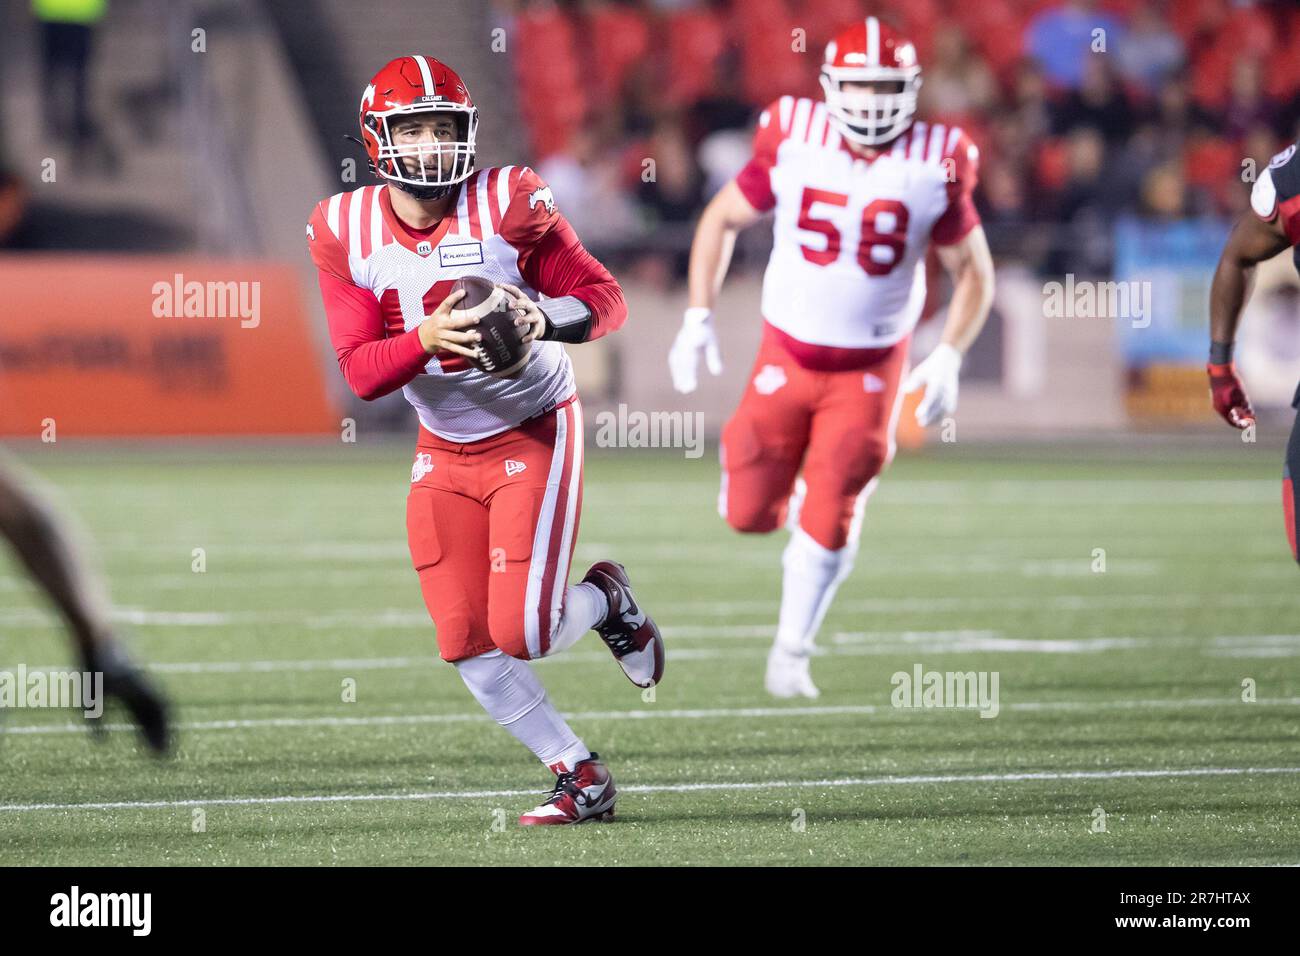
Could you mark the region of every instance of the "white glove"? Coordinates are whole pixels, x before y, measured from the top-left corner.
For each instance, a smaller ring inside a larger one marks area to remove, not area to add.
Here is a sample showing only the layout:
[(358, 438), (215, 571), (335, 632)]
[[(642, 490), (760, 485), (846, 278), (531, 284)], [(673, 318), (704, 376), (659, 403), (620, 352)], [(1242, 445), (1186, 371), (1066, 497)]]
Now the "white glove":
[(714, 376), (721, 374), (723, 368), (716, 335), (711, 322), (711, 310), (700, 307), (686, 309), (683, 323), (669, 352), (668, 361), (674, 388), (681, 393), (690, 393), (696, 389), (698, 382), (698, 364), (702, 351), (709, 371)]
[(924, 388), (924, 394), (915, 412), (916, 420), (922, 427), (926, 427), (953, 413), (957, 405), (959, 382), (959, 373), (962, 363), (962, 354), (950, 344), (941, 343), (911, 371), (904, 384), (904, 392), (911, 393)]

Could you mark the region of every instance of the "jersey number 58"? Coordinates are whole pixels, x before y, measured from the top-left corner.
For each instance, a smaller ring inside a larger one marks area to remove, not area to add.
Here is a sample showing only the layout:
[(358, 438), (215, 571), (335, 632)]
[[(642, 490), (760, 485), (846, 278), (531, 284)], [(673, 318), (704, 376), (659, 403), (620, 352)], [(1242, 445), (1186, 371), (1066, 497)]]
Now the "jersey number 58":
[[(860, 239), (856, 255), (858, 263), (869, 276), (882, 276), (889, 274), (902, 259), (905, 246), (909, 214), (903, 202), (891, 199), (876, 199), (866, 205), (862, 211)], [(811, 205), (818, 202), (837, 207), (847, 207), (849, 195), (807, 186), (803, 191), (798, 226), (803, 229), (820, 233), (826, 237), (825, 248), (817, 249), (801, 244), (801, 252), (806, 260), (819, 266), (829, 265), (839, 257), (841, 249), (841, 233), (832, 220), (815, 218), (811, 213)]]

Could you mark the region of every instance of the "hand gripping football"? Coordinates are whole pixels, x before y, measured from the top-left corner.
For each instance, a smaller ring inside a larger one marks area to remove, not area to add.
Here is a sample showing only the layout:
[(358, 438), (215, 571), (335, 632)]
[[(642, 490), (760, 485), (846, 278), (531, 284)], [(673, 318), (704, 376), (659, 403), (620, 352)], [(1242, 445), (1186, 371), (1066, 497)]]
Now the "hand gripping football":
[(531, 350), (531, 343), (525, 344), (521, 338), (521, 331), (515, 324), (516, 310), (509, 308), (509, 294), (489, 280), (476, 276), (466, 276), (454, 281), (451, 293), (464, 289), (466, 295), (452, 309), (453, 318), (476, 318), (478, 323), (473, 328), (479, 332), (482, 338), (476, 349), (476, 358), (469, 360), (472, 365), (485, 373), (502, 377), (511, 376), (521, 371), (527, 364)]

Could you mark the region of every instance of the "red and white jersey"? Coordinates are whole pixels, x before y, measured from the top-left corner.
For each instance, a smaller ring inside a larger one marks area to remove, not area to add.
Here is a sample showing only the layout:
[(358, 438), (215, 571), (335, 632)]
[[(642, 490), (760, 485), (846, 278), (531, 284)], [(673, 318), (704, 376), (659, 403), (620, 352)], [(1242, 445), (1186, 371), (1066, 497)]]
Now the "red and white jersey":
[(419, 341), (417, 326), (434, 311), (459, 277), (472, 275), (517, 286), (531, 298), (566, 295), (581, 297), (593, 312), (594, 336), (618, 327), (627, 313), (614, 279), (585, 251), (556, 207), (550, 189), (528, 167), (508, 166), (479, 170), (461, 184), (454, 211), (429, 230), (413, 230), (394, 215), (388, 185), (373, 185), (334, 195), (316, 205), (307, 227), (309, 249), (319, 272), (332, 339), (344, 376), (358, 395), (369, 400), (401, 387), (426, 429), (450, 441), (467, 442), (497, 434), (551, 408), (576, 392), (571, 364), (562, 343), (536, 340), (526, 369), (514, 377), (493, 377), (474, 368), (461, 356), (443, 350), (430, 358)]
[(855, 155), (828, 121), (824, 102), (788, 96), (773, 103), (760, 117), (751, 161), (737, 177), (736, 183), (756, 210), (775, 210), (774, 244), (763, 282), (762, 311), (766, 321), (800, 343), (841, 348), (882, 348), (906, 337), (920, 318), (925, 298), (925, 254), (929, 243), (952, 244), (964, 237), (979, 221), (971, 196), (977, 176), (978, 150), (960, 128), (918, 121), (871, 159)]

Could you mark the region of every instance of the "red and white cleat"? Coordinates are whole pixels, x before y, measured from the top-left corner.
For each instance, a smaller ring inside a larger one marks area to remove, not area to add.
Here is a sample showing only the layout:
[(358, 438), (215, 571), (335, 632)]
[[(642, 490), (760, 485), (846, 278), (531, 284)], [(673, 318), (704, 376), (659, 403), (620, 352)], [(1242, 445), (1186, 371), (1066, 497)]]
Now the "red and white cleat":
[(609, 612), (605, 620), (596, 626), (596, 631), (607, 645), (631, 682), (641, 688), (652, 687), (661, 682), (664, 669), (665, 654), (663, 641), (657, 625), (639, 606), (632, 592), (625, 568), (616, 561), (599, 561), (589, 569), (583, 581), (598, 586), (606, 596), (609, 604)]
[(590, 819), (605, 821), (613, 818), (617, 792), (610, 774), (595, 752), (588, 759), (578, 763), (572, 771), (560, 770), (551, 796), (541, 805), (518, 818), (521, 826), (577, 824)]

